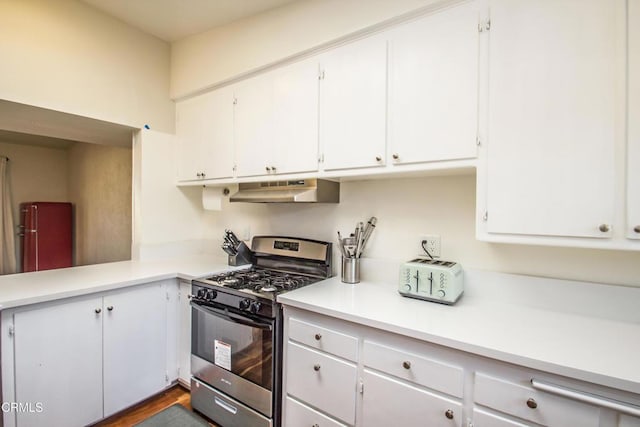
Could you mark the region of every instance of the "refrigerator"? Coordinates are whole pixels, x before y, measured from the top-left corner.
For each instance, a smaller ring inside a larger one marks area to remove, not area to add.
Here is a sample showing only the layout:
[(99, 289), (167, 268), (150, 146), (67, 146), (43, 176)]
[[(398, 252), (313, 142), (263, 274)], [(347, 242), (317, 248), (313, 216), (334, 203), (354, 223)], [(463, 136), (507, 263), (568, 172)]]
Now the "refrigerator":
[(64, 202), (26, 202), (20, 204), (20, 236), (22, 256), (21, 262), (22, 272), (28, 272), (46, 270), (72, 266), (72, 252), (73, 248), (72, 229), (72, 204)]

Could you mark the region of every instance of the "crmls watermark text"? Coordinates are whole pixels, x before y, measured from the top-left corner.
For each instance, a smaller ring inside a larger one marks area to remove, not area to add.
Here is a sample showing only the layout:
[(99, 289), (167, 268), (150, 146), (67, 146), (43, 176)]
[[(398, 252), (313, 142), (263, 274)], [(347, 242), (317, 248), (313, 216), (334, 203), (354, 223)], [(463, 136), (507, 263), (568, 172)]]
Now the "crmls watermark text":
[(13, 412), (22, 413), (40, 413), (44, 410), (42, 402), (2, 402), (0, 407), (3, 413)]

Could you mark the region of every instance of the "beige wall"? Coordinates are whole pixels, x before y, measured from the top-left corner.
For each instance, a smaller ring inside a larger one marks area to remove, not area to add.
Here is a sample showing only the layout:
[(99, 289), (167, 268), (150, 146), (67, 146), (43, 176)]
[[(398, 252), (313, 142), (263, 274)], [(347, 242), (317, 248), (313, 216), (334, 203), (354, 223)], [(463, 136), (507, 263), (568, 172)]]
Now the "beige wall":
[(113, 147), (89, 144), (76, 144), (69, 151), (69, 179), (68, 183), (70, 200), (75, 206), (75, 265), (93, 264), (131, 259), (131, 213), (132, 153), (130, 148)]
[(303, 0), (247, 18), (174, 42), (171, 49), (171, 95), (174, 99), (212, 86), (241, 74), (246, 73), (308, 50), (316, 48), (341, 37), (360, 31), (368, 27), (420, 8), (427, 7), (438, 0)]
[(0, 0), (0, 98), (7, 100), (141, 128), (144, 124), (168, 132), (174, 132), (174, 109), (169, 97), (170, 46), (161, 40), (141, 32), (76, 0)]
[[(6, 141), (0, 141), (0, 155), (9, 157), (9, 175), (13, 204), (13, 219), (16, 226), (20, 224), (20, 216), (19, 207), (20, 203), (38, 201), (63, 202), (68, 201), (67, 175), (68, 165), (67, 153), (65, 149), (32, 146)], [(16, 235), (16, 258), (20, 265), (20, 240)]]

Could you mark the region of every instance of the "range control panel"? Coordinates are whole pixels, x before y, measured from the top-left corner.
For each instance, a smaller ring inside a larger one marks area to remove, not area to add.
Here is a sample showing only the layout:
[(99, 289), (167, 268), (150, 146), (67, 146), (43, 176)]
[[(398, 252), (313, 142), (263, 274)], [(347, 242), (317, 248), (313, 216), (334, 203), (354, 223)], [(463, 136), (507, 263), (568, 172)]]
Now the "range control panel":
[(405, 263), (400, 267), (398, 292), (402, 295), (409, 297), (447, 304), (453, 304), (459, 299), (463, 292), (464, 284), (464, 274), (461, 265), (455, 262), (449, 261), (426, 259), (418, 258)]

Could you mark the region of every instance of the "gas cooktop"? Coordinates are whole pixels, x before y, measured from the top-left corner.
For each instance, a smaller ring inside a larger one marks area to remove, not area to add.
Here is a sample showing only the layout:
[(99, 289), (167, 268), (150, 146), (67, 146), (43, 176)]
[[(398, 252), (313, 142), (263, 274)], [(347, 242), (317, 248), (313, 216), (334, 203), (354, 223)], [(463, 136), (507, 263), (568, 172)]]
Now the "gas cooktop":
[(316, 277), (273, 270), (265, 269), (257, 267), (252, 267), (245, 270), (239, 270), (227, 272), (209, 277), (199, 281), (210, 285), (219, 286), (226, 288), (254, 294), (274, 300), (276, 295), (314, 283), (323, 279)]

